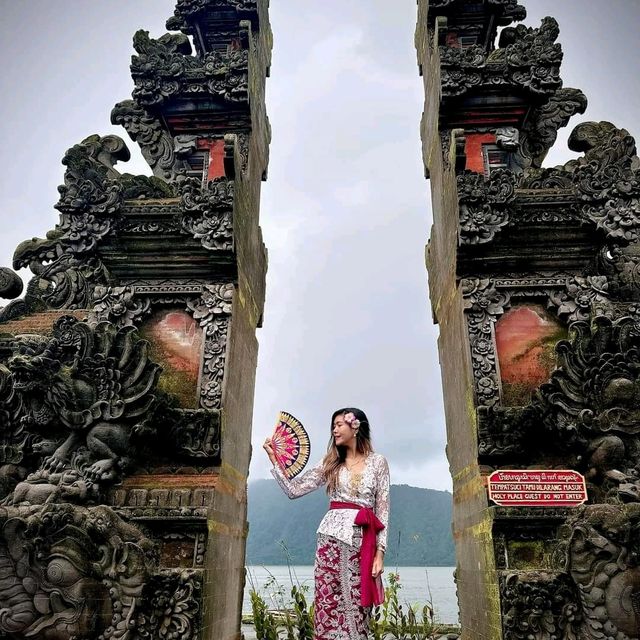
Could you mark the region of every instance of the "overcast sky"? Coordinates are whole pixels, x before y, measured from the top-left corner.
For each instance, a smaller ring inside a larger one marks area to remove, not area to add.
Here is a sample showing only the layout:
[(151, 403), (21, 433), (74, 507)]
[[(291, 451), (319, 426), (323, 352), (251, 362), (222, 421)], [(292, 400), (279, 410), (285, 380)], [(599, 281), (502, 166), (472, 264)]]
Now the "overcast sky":
[[(302, 419), (312, 438), (312, 462), (326, 449), (331, 411), (346, 404), (361, 407), (370, 417), (376, 449), (389, 458), (393, 482), (442, 489), (451, 487), (444, 451), (445, 433), (436, 342), (437, 328), (432, 325), (424, 263), (424, 248), (431, 223), (430, 199), (420, 154), (419, 125), (423, 96), (413, 45), (416, 10), (415, 0), (270, 0), (275, 53), (266, 96), (273, 133), (268, 181), (263, 187), (261, 222), (270, 257), (264, 329), (259, 330), (260, 351), (255, 403), (251, 479), (266, 477), (268, 465), (261, 446), (281, 408)], [(133, 32), (142, 27), (158, 38), (173, 10), (174, 0), (0, 0), (3, 16), (0, 33), (3, 66), (0, 78), (1, 185), (0, 265), (10, 265), (14, 247), (25, 238), (42, 235), (58, 221), (54, 206), (63, 174), (60, 160), (65, 150), (91, 133), (122, 135), (135, 156), (119, 169), (133, 173), (150, 173), (125, 131), (108, 124), (112, 105), (130, 96), (132, 84), (128, 69)], [(640, 68), (640, 3), (636, 0), (530, 0), (527, 24), (536, 27), (545, 14), (558, 18), (565, 55), (564, 85), (581, 88), (589, 98), (588, 113), (571, 123), (547, 164), (567, 161), (566, 135), (580, 120), (609, 120), (640, 136), (638, 75)]]

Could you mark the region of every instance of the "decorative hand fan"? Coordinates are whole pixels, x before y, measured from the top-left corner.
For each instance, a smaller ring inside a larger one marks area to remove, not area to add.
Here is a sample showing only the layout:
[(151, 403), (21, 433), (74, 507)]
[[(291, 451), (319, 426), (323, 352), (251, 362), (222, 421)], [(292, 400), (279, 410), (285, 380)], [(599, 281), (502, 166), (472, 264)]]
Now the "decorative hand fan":
[(278, 421), (271, 439), (272, 447), (278, 463), (287, 477), (291, 479), (300, 473), (310, 458), (310, 442), (309, 437), (301, 422), (292, 415), (286, 412), (279, 412)]

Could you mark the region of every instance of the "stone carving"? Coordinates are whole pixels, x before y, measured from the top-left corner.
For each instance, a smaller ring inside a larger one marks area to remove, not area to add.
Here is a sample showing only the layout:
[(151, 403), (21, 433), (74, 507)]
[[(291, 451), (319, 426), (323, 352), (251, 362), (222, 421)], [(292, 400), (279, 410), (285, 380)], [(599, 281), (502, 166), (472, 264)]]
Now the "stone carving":
[(638, 544), (640, 529), (640, 504), (619, 506), (601, 505), (584, 508), (568, 522), (565, 528), (569, 541), (567, 555), (567, 571), (578, 588), (581, 620), (577, 637), (601, 640), (612, 638), (619, 640), (629, 640), (640, 637), (640, 567), (638, 563)]
[(608, 278), (604, 276), (590, 276), (588, 277), (575, 277), (567, 279), (565, 289), (549, 290), (547, 307), (552, 310), (561, 318), (570, 322), (578, 320), (587, 320), (590, 316), (593, 306), (598, 303), (606, 304), (609, 300), (608, 289)]
[(22, 279), (12, 270), (8, 268), (0, 267), (0, 297), (10, 299), (16, 298), (22, 293), (23, 287)]
[[(518, 4), (516, 0), (489, 0), (487, 4), (495, 8), (498, 15), (501, 19), (500, 24), (507, 24), (513, 21), (518, 21), (526, 19), (526, 10), (524, 6)], [(429, 0), (429, 7), (430, 13), (436, 15), (444, 9), (450, 9), (463, 4), (460, 0)]]
[(555, 42), (559, 33), (557, 22), (552, 18), (544, 18), (539, 29), (528, 28), (521, 25), (514, 27), (507, 27), (501, 32), (500, 48), (488, 53), (480, 44), (465, 48), (440, 47), (441, 75), (442, 94), (444, 98), (456, 97), (482, 85), (494, 87), (498, 85), (517, 87), (538, 95), (552, 96), (562, 85), (559, 73), (562, 56), (561, 46)]
[(135, 322), (149, 312), (151, 304), (149, 298), (135, 297), (135, 290), (131, 287), (103, 287), (99, 286), (94, 289), (94, 300), (93, 311), (97, 321), (109, 321), (118, 327), (133, 326)]
[(519, 137), (520, 137), (519, 131), (514, 127), (501, 127), (496, 130), (496, 144), (501, 148), (507, 151), (514, 151), (518, 149), (520, 145)]
[(184, 163), (176, 149), (177, 144), (158, 119), (133, 100), (126, 100), (117, 104), (111, 112), (111, 124), (123, 126), (133, 141), (139, 144), (143, 155), (156, 176), (171, 182), (175, 181), (179, 171), (186, 168)]
[(198, 94), (208, 93), (232, 103), (244, 102), (248, 101), (248, 52), (246, 48), (226, 51), (215, 50), (207, 53), (201, 58), (191, 56), (191, 46), (187, 36), (180, 34), (167, 34), (156, 40), (149, 37), (148, 32), (140, 30), (134, 35), (134, 47), (138, 55), (132, 57), (131, 71), (135, 84), (133, 98), (144, 107), (153, 107), (161, 104), (168, 98), (179, 95)]
[(540, 387), (532, 403), (549, 431), (562, 443), (581, 456), (581, 465), (590, 479), (608, 493), (608, 498), (626, 501), (640, 501), (640, 470), (635, 466), (640, 456), (640, 449), (636, 436), (640, 431), (640, 324), (637, 319), (626, 317), (614, 320), (599, 315), (593, 321), (593, 330), (587, 322), (576, 322), (571, 327), (571, 340), (557, 343), (559, 366), (548, 381)]
[(525, 457), (531, 434), (535, 433), (537, 413), (529, 408), (499, 407), (495, 406), (478, 406), (478, 454), (485, 459), (490, 459), (494, 461), (501, 458), (507, 458), (512, 463)]
[(193, 178), (187, 178), (180, 183), (181, 203), (181, 224), (183, 229), (198, 239), (205, 248), (212, 250), (233, 250), (233, 217), (234, 183), (224, 178), (220, 178), (210, 181), (206, 189), (202, 189), (200, 180)]
[(500, 580), (500, 588), (503, 616), (503, 640), (549, 640), (562, 638), (568, 640), (584, 637), (592, 638), (605, 636), (578, 636), (577, 632), (582, 621), (582, 617), (576, 589), (567, 575), (536, 571), (524, 573), (505, 573)]
[(561, 572), (536, 571), (516, 572), (504, 571), (500, 579), (504, 640), (521, 639), (549, 640), (553, 638), (596, 640), (631, 640), (640, 637), (640, 568), (638, 564), (638, 535), (640, 531), (640, 504), (627, 505), (603, 505), (589, 506), (567, 513), (558, 538), (558, 557), (565, 556)]
[(614, 196), (621, 196), (634, 192), (638, 187), (636, 172), (637, 163), (635, 141), (626, 130), (618, 128), (608, 122), (586, 122), (577, 126), (572, 132), (569, 139), (569, 149), (578, 152), (584, 152), (584, 157), (573, 160), (564, 165), (565, 170), (571, 172), (573, 180), (585, 200), (604, 200)]
[(111, 182), (120, 175), (113, 167), (117, 161), (129, 161), (130, 153), (121, 137), (111, 135), (103, 137), (92, 135), (68, 150), (61, 162), (67, 167), (64, 178), (64, 185), (59, 186), (60, 198), (55, 208), (64, 213), (71, 214), (92, 214), (96, 216), (105, 217), (116, 212), (121, 207), (121, 186), (116, 182)]
[(112, 167), (118, 159), (128, 160), (129, 154), (123, 141), (115, 136), (91, 136), (69, 150), (65, 155), (62, 162), (67, 167), (63, 186), (59, 187), (61, 197), (56, 207), (61, 213), (59, 222), (55, 229), (47, 234), (47, 239), (34, 239), (23, 242), (17, 248), (14, 255), (14, 268), (30, 268), (38, 280), (37, 293), (47, 305), (56, 308), (84, 308), (90, 303), (93, 286), (107, 283), (108, 273), (102, 262), (96, 255), (95, 250), (101, 240), (110, 233), (114, 220), (124, 201), (123, 185), (116, 180), (118, 174)]
[(483, 174), (467, 171), (457, 176), (460, 224), (460, 240), (462, 244), (482, 244), (492, 241), (499, 229), (508, 224), (510, 211), (509, 205), (515, 199), (516, 176), (509, 170), (495, 169), (487, 179)]
[(179, 456), (195, 460), (201, 463), (205, 461), (215, 465), (220, 463), (220, 414), (216, 412), (194, 410), (174, 409), (170, 418), (170, 423), (168, 431), (168, 438), (171, 444), (171, 450)]
[(502, 314), (509, 303), (509, 295), (496, 289), (492, 282), (488, 279), (466, 279), (461, 282), (464, 300), (464, 307), (467, 313), (467, 318), (476, 396), (476, 402), (478, 406), (493, 406), (499, 401), (500, 393), (500, 386), (498, 378), (493, 336), (495, 320)]
[[(473, 368), (478, 406), (494, 407), (500, 400), (500, 384), (497, 371), (494, 338), (494, 324), (510, 305), (516, 296), (537, 297), (546, 300), (546, 307), (567, 323), (588, 319), (595, 304), (609, 307), (611, 303), (608, 292), (608, 280), (607, 276), (571, 277), (564, 278), (560, 276), (555, 278), (521, 279), (463, 279), (461, 283), (468, 326)], [(514, 430), (509, 437), (518, 437)], [(496, 447), (494, 442), (489, 447)]]
[(640, 244), (633, 244), (626, 247), (612, 246), (600, 252), (599, 261), (599, 271), (606, 274), (611, 283), (611, 287), (617, 299), (640, 302)]
[(0, 632), (3, 637), (28, 637), (37, 640), (49, 640), (53, 638), (75, 638), (79, 640), (127, 640), (133, 637), (133, 623), (142, 599), (144, 582), (148, 578), (155, 553), (153, 545), (135, 528), (126, 524), (106, 507), (83, 508), (66, 504), (55, 504), (26, 511), (15, 507), (0, 507)]
[(561, 87), (562, 83), (559, 76), (559, 70), (562, 59), (562, 50), (560, 44), (556, 42), (559, 35), (559, 27), (556, 20), (549, 17), (544, 17), (539, 28), (528, 28), (521, 24), (514, 27), (506, 27), (500, 34), (499, 48), (490, 54), (489, 61), (493, 63), (499, 62), (506, 65), (510, 82), (540, 94), (551, 94)]
[(225, 7), (230, 7), (239, 12), (257, 13), (257, 0), (178, 0), (173, 16), (167, 20), (166, 26), (168, 30), (175, 31), (183, 31), (191, 35), (191, 24), (198, 16), (208, 8)]
[(523, 167), (540, 167), (548, 151), (556, 141), (558, 130), (566, 126), (571, 117), (578, 113), (583, 115), (587, 106), (587, 98), (579, 89), (561, 88), (553, 94), (545, 104), (538, 108), (532, 110), (532, 115), (526, 122), (522, 133), (521, 156), (516, 161)]
[[(3, 440), (12, 446), (17, 441), (23, 445), (21, 462), (27, 467), (40, 467), (17, 484), (6, 500), (12, 503), (44, 504), (57, 501), (82, 503), (96, 501), (101, 489), (119, 480), (134, 460), (137, 447), (152, 430), (154, 408), (157, 401), (154, 391), (160, 368), (149, 360), (146, 341), (137, 340), (133, 326), (117, 330), (113, 324), (104, 322), (92, 327), (69, 316), (63, 316), (55, 323), (51, 337), (35, 336), (20, 336), (4, 339), (1, 351), (3, 364), (0, 375), (10, 414), (4, 421)], [(30, 435), (24, 439), (23, 430)]]
[(594, 223), (610, 238), (619, 243), (637, 242), (640, 238), (640, 181), (638, 171), (640, 163), (636, 155), (635, 141), (625, 129), (620, 129), (607, 122), (587, 122), (576, 127), (569, 138), (569, 146), (572, 150), (585, 152), (584, 157), (567, 163), (563, 168), (571, 174), (571, 179), (582, 199), (587, 203), (583, 209), (583, 216)]
[(217, 318), (230, 315), (232, 310), (232, 306), (235, 288), (233, 284), (229, 283), (228, 284), (204, 285), (202, 295), (198, 300), (189, 302), (187, 306), (192, 311), (194, 319), (198, 321), (203, 327), (207, 326)]
[(200, 405), (205, 409), (216, 410), (221, 407), (224, 373), (230, 316), (235, 288), (232, 284), (206, 285), (200, 299), (188, 302), (188, 308), (192, 311), (194, 319), (198, 321), (205, 329), (204, 360), (200, 388)]
[(194, 638), (200, 622), (200, 603), (202, 595), (202, 573), (195, 570), (187, 570), (180, 572), (164, 572), (151, 578), (144, 587), (144, 604), (137, 615), (137, 640), (190, 640)]

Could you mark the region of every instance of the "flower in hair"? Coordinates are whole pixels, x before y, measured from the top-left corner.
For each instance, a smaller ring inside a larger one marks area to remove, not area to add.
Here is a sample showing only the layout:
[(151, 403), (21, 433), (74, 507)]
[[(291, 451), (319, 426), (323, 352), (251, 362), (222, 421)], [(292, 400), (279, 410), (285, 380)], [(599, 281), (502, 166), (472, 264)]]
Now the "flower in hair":
[(350, 427), (354, 429), (358, 429), (360, 425), (360, 421), (356, 418), (353, 412), (349, 412), (344, 415), (344, 419)]

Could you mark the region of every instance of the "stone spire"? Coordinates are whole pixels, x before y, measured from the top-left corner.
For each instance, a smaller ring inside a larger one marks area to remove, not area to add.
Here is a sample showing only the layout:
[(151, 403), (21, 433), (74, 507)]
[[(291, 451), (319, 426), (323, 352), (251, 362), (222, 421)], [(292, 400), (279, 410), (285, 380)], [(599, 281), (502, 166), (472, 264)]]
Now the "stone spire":
[[(619, 640), (640, 637), (640, 586), (634, 553), (640, 519), (640, 451), (636, 443), (640, 425), (640, 278), (640, 165), (630, 133), (607, 122), (586, 122), (573, 129), (568, 146), (584, 155), (559, 167), (543, 167), (544, 157), (572, 116), (586, 111), (586, 98), (579, 89), (563, 88), (558, 24), (548, 17), (536, 28), (510, 24), (526, 18), (524, 9), (512, 1), (420, 0), (416, 42), (426, 98), (422, 132), (425, 167), (431, 179), (434, 222), (427, 252), (431, 302), (440, 331), (439, 346), (445, 397), (449, 463), (454, 481), (454, 533), (457, 556), (457, 580), (463, 638), (485, 639), (612, 638)], [(576, 470), (587, 478), (589, 503), (581, 508), (501, 507), (489, 501), (486, 485), (492, 471), (509, 469)]]
[(132, 176), (115, 168), (131, 155), (120, 137), (91, 135), (64, 154), (65, 175), (58, 202), (59, 222), (45, 237), (26, 240), (15, 251), (13, 269), (28, 267), (34, 274), (21, 300), (22, 282), (12, 269), (0, 268), (0, 296), (13, 299), (0, 313), (0, 471), (3, 505), (0, 544), (0, 609), (10, 612), (0, 620), (0, 636), (40, 638), (122, 640), (162, 637), (227, 640), (239, 637), (246, 530), (246, 481), (249, 464), (257, 344), (255, 332), (262, 322), (267, 258), (258, 221), (261, 180), (266, 178), (270, 131), (263, 98), (272, 52), (267, 0), (180, 0), (166, 26), (173, 32), (154, 40), (145, 30), (135, 33), (131, 72), (134, 83), (132, 98), (116, 104), (110, 117), (139, 145), (154, 176)]

